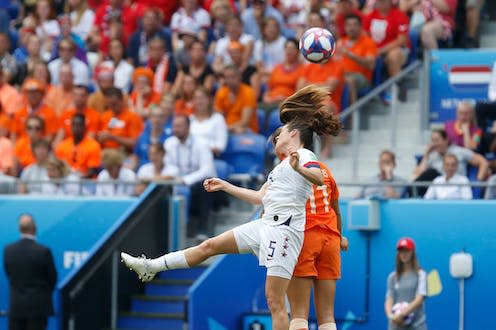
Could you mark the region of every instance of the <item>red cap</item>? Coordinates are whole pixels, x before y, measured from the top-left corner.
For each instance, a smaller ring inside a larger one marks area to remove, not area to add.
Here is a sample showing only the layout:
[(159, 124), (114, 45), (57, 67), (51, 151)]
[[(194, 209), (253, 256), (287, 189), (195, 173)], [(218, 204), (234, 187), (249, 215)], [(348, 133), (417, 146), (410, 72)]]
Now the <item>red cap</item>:
[(397, 244), (397, 250), (402, 249), (411, 250), (415, 250), (415, 245), (414, 241), (410, 238), (408, 237), (404, 237), (399, 240)]

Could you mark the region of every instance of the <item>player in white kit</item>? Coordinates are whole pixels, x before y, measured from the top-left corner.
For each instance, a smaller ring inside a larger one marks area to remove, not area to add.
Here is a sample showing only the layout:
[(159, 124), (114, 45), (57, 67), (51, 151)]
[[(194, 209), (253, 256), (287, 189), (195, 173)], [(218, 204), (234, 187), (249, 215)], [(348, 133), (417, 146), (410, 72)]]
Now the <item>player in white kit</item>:
[(326, 104), (329, 94), (327, 88), (311, 85), (302, 89), (286, 99), (281, 105), (281, 117), (285, 117), (287, 123), (283, 127), (275, 145), (276, 150), (289, 155), (273, 169), (261, 189), (257, 191), (236, 186), (217, 178), (204, 180), (204, 188), (210, 192), (221, 190), (252, 204), (263, 204), (264, 212), (262, 218), (236, 227), (204, 242), (197, 246), (164, 255), (155, 259), (147, 259), (140, 257), (134, 257), (122, 252), (120, 257), (128, 267), (136, 272), (141, 280), (150, 281), (157, 272), (172, 269), (194, 267), (212, 256), (220, 254), (253, 253), (258, 256), (259, 263), (267, 268), (267, 273), (265, 293), (272, 318), (273, 330), (287, 330), (289, 326), (288, 316), (285, 306), (285, 295), (302, 246), (306, 219), (305, 206), (311, 192), (312, 184), (319, 185), (323, 184), (323, 178), (317, 158), (311, 150), (313, 142), (313, 134), (324, 135), (336, 135), (340, 128), (339, 120), (333, 116)]

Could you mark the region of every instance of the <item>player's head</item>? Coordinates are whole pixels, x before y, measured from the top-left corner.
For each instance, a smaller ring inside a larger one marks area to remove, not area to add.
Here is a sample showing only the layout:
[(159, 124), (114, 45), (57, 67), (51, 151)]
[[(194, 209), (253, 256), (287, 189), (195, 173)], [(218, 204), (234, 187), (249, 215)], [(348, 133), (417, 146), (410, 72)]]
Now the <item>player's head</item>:
[(280, 106), (280, 117), (281, 121), (284, 125), (282, 135), (285, 129), (289, 132), (297, 129), (301, 142), (305, 148), (310, 148), (313, 144), (313, 132), (320, 136), (327, 135), (338, 135), (341, 128), (341, 124), (338, 118), (335, 118), (329, 106), (330, 102), (328, 88), (315, 85), (310, 85), (301, 89), (283, 101)]

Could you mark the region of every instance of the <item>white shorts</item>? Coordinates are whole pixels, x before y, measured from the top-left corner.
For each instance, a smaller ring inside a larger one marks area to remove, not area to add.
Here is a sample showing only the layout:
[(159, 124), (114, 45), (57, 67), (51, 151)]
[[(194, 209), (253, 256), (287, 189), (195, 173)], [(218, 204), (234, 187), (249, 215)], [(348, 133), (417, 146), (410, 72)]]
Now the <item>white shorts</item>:
[(247, 253), (251, 252), (257, 256), (259, 260), (259, 265), (264, 265), (267, 269), (267, 275), (291, 279), (296, 264), (298, 259), (303, 242), (304, 237), (304, 233), (296, 230), (287, 225), (283, 224), (276, 226), (269, 226), (259, 219), (236, 227), (233, 230), (234, 235), (239, 253)]

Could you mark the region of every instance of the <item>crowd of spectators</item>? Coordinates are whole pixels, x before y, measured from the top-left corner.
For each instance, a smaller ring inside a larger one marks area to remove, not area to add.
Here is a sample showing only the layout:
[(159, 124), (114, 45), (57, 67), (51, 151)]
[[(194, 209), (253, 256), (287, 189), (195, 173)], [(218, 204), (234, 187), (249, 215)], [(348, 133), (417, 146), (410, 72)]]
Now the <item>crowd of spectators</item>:
[[(181, 0), (104, 0), (41, 0), (37, 1), (0, 1), (0, 180), (10, 182), (10, 177), (20, 177), (19, 193), (126, 195), (140, 193), (145, 187), (136, 183), (159, 179), (175, 179), (191, 187), (208, 175), (214, 174), (213, 160), (225, 151), (228, 135), (259, 131), (257, 109), (273, 110), (280, 101), (305, 85), (314, 83), (328, 85), (332, 96), (332, 108), (337, 112), (341, 111), (343, 90), (348, 85), (350, 102), (356, 101), (360, 92), (372, 86), (372, 76), (377, 59), (383, 59), (387, 75), (396, 75), (408, 60), (410, 49), (409, 31), (418, 29), (423, 47), (433, 49), (453, 38), (457, 0), (414, 1), (404, 0), (338, 0), (330, 1), (272, 0)], [(297, 40), (303, 31), (314, 26), (326, 27), (338, 38), (337, 52), (328, 62), (320, 64), (304, 63), (299, 55)], [(476, 44), (478, 19), (468, 8), (477, 8), (477, 14), (484, 3), (477, 1), (467, 1), (467, 37)], [(100, 180), (108, 183), (97, 188), (76, 184), (79, 178)], [(447, 128), (448, 133), (466, 132), (466, 125), (461, 122)], [(463, 136), (459, 141), (473, 151), (476, 140)], [(324, 140), (321, 156), (328, 156), (329, 142)], [(58, 183), (44, 184), (47, 179), (59, 179)], [(478, 134), (472, 128), (468, 128), (470, 134)], [(191, 150), (201, 150), (201, 156)]]

